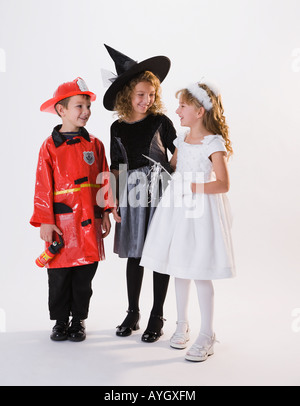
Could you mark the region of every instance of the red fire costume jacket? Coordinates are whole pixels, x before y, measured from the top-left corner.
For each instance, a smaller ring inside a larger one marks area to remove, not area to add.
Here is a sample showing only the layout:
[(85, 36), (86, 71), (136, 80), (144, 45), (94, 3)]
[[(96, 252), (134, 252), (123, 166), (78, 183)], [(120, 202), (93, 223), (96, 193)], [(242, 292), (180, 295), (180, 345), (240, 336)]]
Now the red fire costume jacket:
[(80, 134), (69, 141), (59, 132), (60, 126), (56, 126), (53, 131), (52, 135), (45, 140), (40, 150), (37, 167), (34, 203), (34, 212), (30, 222), (33, 226), (38, 227), (43, 223), (48, 224), (55, 224), (63, 233), (64, 246), (52, 261), (48, 264), (48, 268), (58, 268), (82, 265), (105, 259), (102, 235), (101, 218), (104, 211), (113, 207), (112, 197), (107, 180), (100, 185), (101, 179), (96, 177), (101, 173), (109, 173), (104, 147), (100, 140), (90, 135), (85, 128), (80, 128)]

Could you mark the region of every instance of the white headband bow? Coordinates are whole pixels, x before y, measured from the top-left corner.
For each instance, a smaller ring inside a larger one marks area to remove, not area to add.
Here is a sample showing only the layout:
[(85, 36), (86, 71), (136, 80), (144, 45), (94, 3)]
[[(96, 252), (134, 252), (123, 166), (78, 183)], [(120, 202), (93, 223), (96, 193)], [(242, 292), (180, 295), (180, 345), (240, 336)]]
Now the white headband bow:
[(206, 90), (205, 90), (201, 87), (199, 87), (199, 84), (204, 84), (209, 87), (212, 92), (217, 96), (219, 95), (219, 91), (217, 87), (215, 85), (207, 83), (208, 82), (197, 82), (199, 83), (195, 83), (188, 86), (187, 89), (203, 106), (207, 111), (211, 110), (213, 105), (211, 99), (208, 94)]

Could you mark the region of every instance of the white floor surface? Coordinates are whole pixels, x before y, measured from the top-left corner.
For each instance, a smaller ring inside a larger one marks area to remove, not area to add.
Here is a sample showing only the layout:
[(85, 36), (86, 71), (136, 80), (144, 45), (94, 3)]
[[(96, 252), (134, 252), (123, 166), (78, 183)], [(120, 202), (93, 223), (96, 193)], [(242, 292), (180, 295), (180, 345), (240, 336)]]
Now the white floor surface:
[[(33, 310), (29, 318), (21, 312), (14, 314), (14, 325), (20, 325), (19, 329), (0, 333), (0, 386), (13, 386), (159, 386), (263, 386), (300, 385), (300, 332), (293, 330), (291, 312), (295, 306), (298, 295), (297, 285), (285, 286), (290, 295), (282, 295), (281, 282), (277, 280), (265, 290), (264, 280), (254, 290), (255, 282), (243, 275), (233, 280), (215, 282), (216, 299), (215, 320), (216, 335), (220, 343), (215, 345), (215, 354), (203, 363), (192, 363), (184, 360), (185, 350), (177, 350), (169, 348), (169, 339), (174, 330), (176, 321), (174, 286), (171, 281), (165, 308), (166, 321), (163, 336), (157, 343), (149, 344), (141, 342), (141, 335), (146, 326), (151, 304), (151, 295), (145, 296), (145, 290), (149, 290), (152, 282), (151, 272), (146, 272), (141, 298), (141, 329), (128, 338), (120, 338), (115, 335), (115, 328), (125, 316), (126, 304), (126, 296), (124, 272), (114, 274), (99, 271), (94, 281), (94, 295), (91, 302), (90, 316), (87, 322), (87, 340), (81, 343), (65, 342), (59, 343), (50, 341), (49, 336), (53, 323), (49, 321), (46, 302), (47, 296), (46, 275), (38, 274), (38, 278), (45, 278), (45, 291), (33, 292), (32, 297), (33, 302), (26, 305)], [(192, 291), (190, 305), (191, 345), (195, 339), (200, 325), (196, 291)], [(24, 312), (28, 311), (25, 305)]]

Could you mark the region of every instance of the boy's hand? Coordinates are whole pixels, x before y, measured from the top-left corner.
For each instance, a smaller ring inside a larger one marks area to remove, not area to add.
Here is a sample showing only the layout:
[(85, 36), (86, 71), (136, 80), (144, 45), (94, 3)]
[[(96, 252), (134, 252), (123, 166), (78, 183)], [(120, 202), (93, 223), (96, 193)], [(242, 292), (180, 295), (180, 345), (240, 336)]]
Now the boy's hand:
[(111, 223), (109, 218), (109, 214), (108, 212), (104, 212), (103, 214), (102, 223), (102, 228), (104, 232), (102, 234), (102, 238), (103, 238), (107, 237), (110, 232), (111, 228)]
[(56, 232), (60, 235), (62, 235), (63, 234), (59, 228), (54, 224), (41, 224), (40, 229), (40, 238), (46, 242), (51, 243), (53, 242), (53, 233)]

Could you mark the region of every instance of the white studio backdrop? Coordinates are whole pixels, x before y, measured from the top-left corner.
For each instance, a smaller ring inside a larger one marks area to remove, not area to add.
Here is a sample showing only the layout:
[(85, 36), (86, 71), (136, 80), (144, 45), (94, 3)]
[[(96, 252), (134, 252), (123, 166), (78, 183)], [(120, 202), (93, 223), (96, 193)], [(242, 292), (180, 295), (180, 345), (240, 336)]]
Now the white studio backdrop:
[[(218, 83), (222, 93), (226, 116), (230, 127), (234, 153), (230, 164), (231, 188), (229, 195), (234, 217), (233, 233), (238, 275), (234, 281), (217, 282), (218, 320), (223, 318), (222, 311), (236, 315), (239, 320), (248, 317), (259, 320), (259, 328), (267, 324), (274, 311), (278, 314), (279, 325), (271, 327), (298, 335), (298, 325), (295, 320), (300, 303), (299, 249), (300, 227), (299, 197), (300, 147), (300, 24), (300, 0), (151, 0), (117, 0), (110, 2), (99, 0), (0, 0), (0, 85), (1, 147), (0, 152), (1, 184), (0, 333), (46, 329), (50, 327), (47, 310), (47, 278), (44, 270), (37, 269), (33, 262), (43, 249), (38, 230), (28, 224), (32, 214), (35, 174), (38, 152), (43, 141), (59, 122), (59, 118), (39, 111), (40, 105), (51, 96), (59, 84), (81, 76), (98, 98), (92, 105), (92, 115), (87, 125), (88, 130), (103, 141), (109, 161), (110, 126), (115, 117), (102, 106), (104, 91), (101, 76), (101, 67), (115, 72), (115, 67), (103, 44), (107, 44), (138, 61), (157, 55), (167, 55), (172, 61), (171, 71), (162, 86), (167, 113), (178, 131), (182, 131), (175, 113), (177, 106), (175, 91), (204, 76)], [(108, 306), (113, 313), (112, 329), (121, 321), (126, 309), (125, 262), (112, 253), (113, 230), (106, 240), (106, 261), (100, 264), (92, 306), (95, 319), (98, 307)], [(143, 298), (149, 311), (153, 286), (143, 286)], [(166, 305), (171, 318), (176, 319), (174, 296), (170, 285), (170, 302)]]

